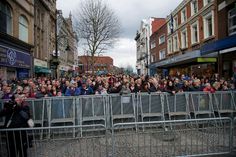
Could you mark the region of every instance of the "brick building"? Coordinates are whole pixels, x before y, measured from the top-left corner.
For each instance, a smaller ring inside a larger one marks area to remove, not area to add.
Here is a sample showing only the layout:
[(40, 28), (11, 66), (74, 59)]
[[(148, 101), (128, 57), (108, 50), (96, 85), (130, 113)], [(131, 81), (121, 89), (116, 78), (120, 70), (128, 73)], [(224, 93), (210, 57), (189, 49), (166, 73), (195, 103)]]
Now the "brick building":
[(213, 56), (217, 58), (218, 58), (218, 64), (217, 68), (220, 76), (227, 78), (234, 76), (236, 80), (236, 1), (234, 0), (216, 0), (216, 4), (217, 16), (218, 22), (216, 23), (217, 31), (217, 36), (218, 40), (212, 42), (208, 44), (207, 44), (201, 48), (201, 54), (205, 56)]
[(165, 24), (160, 27), (160, 28), (151, 35), (150, 40), (150, 50), (151, 54), (150, 69), (151, 72), (149, 73), (152, 75), (158, 72), (159, 73), (162, 73), (162, 71), (157, 71), (157, 69), (155, 67), (155, 63), (160, 61), (166, 58), (166, 51), (167, 44), (166, 40), (167, 34), (167, 23), (163, 23)]
[(218, 27), (217, 6), (216, 1), (212, 0), (183, 0), (171, 14), (166, 18), (167, 22), (167, 44), (166, 59), (155, 63), (154, 67), (158, 69), (163, 69), (168, 70), (169, 75), (176, 75), (177, 73), (186, 74), (193, 74), (210, 76), (213, 73), (217, 71), (217, 57), (209, 55), (202, 56), (201, 50), (203, 46), (213, 42), (218, 39)]
[[(111, 57), (107, 56), (94, 56), (94, 72), (98, 74), (109, 73), (110, 73), (113, 67), (113, 59)], [(91, 63), (92, 59), (91, 56), (80, 56), (78, 57), (79, 63), (79, 64), (81, 72), (90, 73), (92, 73), (92, 68)]]
[(138, 30), (135, 38), (136, 42), (136, 50), (137, 50), (136, 54), (137, 62), (136, 60), (136, 65), (137, 73), (140, 74), (150, 74), (150, 70), (149, 66), (151, 57), (150, 52), (150, 36), (157, 30), (165, 23), (165, 19), (163, 18), (148, 18), (150, 19), (145, 19), (141, 21), (140, 29)]

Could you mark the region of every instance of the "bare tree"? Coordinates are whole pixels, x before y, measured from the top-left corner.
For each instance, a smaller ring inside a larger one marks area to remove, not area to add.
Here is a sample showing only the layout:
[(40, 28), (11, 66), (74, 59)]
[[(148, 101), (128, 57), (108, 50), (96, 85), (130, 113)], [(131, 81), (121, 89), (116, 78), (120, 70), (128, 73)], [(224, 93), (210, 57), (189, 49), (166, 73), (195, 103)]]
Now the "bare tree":
[(94, 62), (95, 64), (94, 56), (105, 52), (107, 49), (112, 47), (118, 38), (120, 31), (120, 26), (119, 21), (117, 17), (113, 11), (101, 0), (83, 0), (75, 15), (75, 29), (78, 34), (78, 36), (84, 47), (84, 51), (89, 52), (87, 53), (91, 56), (91, 60), (90, 63), (92, 67), (92, 71), (94, 74)]

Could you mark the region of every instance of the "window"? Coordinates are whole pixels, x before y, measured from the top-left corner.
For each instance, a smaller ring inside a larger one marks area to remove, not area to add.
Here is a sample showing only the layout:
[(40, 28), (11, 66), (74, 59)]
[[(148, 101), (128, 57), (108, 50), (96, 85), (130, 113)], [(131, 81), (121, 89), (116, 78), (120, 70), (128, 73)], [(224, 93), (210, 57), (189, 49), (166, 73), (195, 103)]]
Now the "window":
[(185, 7), (181, 12), (181, 23), (183, 23), (187, 20), (186, 9)]
[(156, 41), (155, 40), (151, 42), (151, 49), (155, 48), (156, 46)]
[(197, 0), (193, 0), (191, 3), (191, 16), (192, 16), (198, 12), (198, 1)]
[(213, 0), (204, 0), (204, 6), (205, 6), (211, 2)]
[(168, 54), (171, 54), (172, 52), (172, 39), (170, 39), (172, 38), (168, 39)]
[(178, 41), (178, 36), (176, 34), (173, 38), (173, 51), (175, 52), (179, 50)]
[(12, 19), (11, 8), (5, 3), (7, 2), (2, 2), (1, 0), (0, 5), (0, 24), (1, 22), (0, 27), (0, 31), (6, 33), (10, 35), (12, 35)]
[(20, 16), (19, 19), (19, 39), (25, 42), (28, 42), (28, 23), (25, 17), (24, 16)]
[(195, 23), (191, 25), (191, 43), (194, 44), (199, 42), (199, 35), (198, 26), (198, 22), (195, 22)]
[(163, 36), (159, 37), (159, 45), (165, 42), (165, 35), (161, 35)]
[(183, 49), (188, 47), (188, 45), (187, 40), (188, 42), (187, 35), (187, 29), (186, 29), (182, 31), (181, 34), (181, 48), (183, 48)]
[(178, 17), (176, 16), (173, 20), (173, 29), (176, 30), (178, 26)]
[(159, 52), (159, 59), (161, 60), (166, 58), (166, 56), (165, 49), (161, 50)]
[(151, 55), (151, 63), (155, 62), (155, 55)]
[(228, 12), (228, 27), (229, 35), (233, 35), (236, 34), (236, 8), (233, 9)]
[(203, 19), (204, 23), (204, 37), (205, 39), (214, 35), (214, 20), (213, 16), (214, 18), (213, 14), (213, 11), (211, 12), (205, 16), (204, 17)]
[(167, 33), (170, 34), (171, 32), (171, 22), (168, 22), (167, 27)]

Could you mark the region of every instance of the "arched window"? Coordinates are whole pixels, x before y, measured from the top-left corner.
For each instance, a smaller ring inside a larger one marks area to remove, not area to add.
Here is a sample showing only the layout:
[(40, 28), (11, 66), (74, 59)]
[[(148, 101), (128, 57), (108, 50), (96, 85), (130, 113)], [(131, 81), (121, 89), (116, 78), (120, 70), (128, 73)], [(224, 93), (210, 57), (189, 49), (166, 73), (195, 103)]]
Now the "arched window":
[(0, 31), (6, 33), (10, 35), (12, 35), (12, 14), (11, 9), (7, 3), (5, 2), (0, 2), (0, 20), (1, 22), (0, 27)]
[(27, 19), (23, 16), (21, 15), (19, 18), (19, 39), (25, 42), (28, 42), (28, 23)]

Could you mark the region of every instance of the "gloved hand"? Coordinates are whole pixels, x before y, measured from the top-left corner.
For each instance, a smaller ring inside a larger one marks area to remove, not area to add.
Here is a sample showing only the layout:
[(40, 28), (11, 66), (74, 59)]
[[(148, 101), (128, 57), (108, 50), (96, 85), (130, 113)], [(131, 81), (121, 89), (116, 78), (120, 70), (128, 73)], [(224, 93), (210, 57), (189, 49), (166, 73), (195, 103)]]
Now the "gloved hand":
[(31, 119), (30, 118), (27, 122), (30, 128), (33, 128), (34, 126), (34, 121)]

